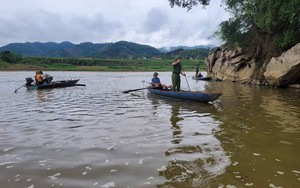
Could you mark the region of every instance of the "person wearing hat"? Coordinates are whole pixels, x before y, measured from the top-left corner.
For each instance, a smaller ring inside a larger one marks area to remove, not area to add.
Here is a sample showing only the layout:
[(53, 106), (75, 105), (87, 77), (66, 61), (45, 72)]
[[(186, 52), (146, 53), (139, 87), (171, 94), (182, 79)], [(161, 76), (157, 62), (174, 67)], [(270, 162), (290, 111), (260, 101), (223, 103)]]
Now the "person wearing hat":
[(177, 57), (172, 63), (173, 68), (172, 77), (172, 91), (175, 92), (175, 91), (179, 92), (180, 90), (181, 79), (180, 78), (180, 74), (184, 76), (186, 75), (182, 72), (182, 67), (180, 63), (181, 63), (181, 57)]
[(161, 84), (160, 79), (159, 77), (158, 79), (158, 75), (160, 75), (156, 72), (154, 72), (153, 77), (150, 84), (151, 84), (152, 87), (163, 89), (163, 88), (166, 89), (169, 87), (171, 87), (164, 84)]

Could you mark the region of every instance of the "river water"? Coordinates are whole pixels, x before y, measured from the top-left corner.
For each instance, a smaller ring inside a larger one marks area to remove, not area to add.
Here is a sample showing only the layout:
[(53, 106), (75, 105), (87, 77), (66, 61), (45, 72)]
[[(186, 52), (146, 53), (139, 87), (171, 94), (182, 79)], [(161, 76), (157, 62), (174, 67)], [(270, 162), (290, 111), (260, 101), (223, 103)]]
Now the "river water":
[[(81, 86), (48, 90), (31, 91), (21, 88), (14, 94), (14, 90), (23, 85), (26, 77), (32, 77), (35, 72), (0, 72), (0, 188), (35, 188), (58, 187), (73, 188), (112, 187), (129, 188), (214, 187), (224, 188), (245, 187), (300, 187), (300, 91), (296, 89), (274, 89), (267, 87), (259, 87), (227, 82), (208, 82), (191, 80), (193, 73), (188, 73), (187, 80), (182, 77), (182, 89), (188, 89), (187, 81), (189, 85), (192, 90), (224, 93), (218, 100), (208, 104), (171, 99), (150, 94), (146, 90), (142, 90), (125, 94), (120, 91), (146, 87), (142, 80), (150, 81), (153, 73), (145, 72), (123, 72), (119, 73), (103, 72), (49, 72), (57, 80), (81, 78), (79, 83), (86, 84), (86, 88)], [(171, 85), (170, 72), (159, 74), (162, 82)]]

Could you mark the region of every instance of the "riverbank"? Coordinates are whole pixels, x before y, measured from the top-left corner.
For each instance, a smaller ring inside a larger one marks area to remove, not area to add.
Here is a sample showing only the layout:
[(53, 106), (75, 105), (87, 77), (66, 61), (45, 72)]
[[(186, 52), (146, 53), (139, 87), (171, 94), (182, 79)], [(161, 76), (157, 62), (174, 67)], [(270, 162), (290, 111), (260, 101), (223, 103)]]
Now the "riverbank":
[[(21, 63), (8, 63), (0, 60), (0, 71), (31, 71), (35, 70), (56, 71), (113, 71), (111, 72), (120, 71), (168, 71), (172, 70), (171, 64), (172, 60), (168, 59), (81, 59), (43, 58), (35, 58), (32, 57), (23, 59)], [(194, 71), (194, 67), (197, 65), (199, 66), (201, 71), (205, 71), (204, 59), (200, 60), (183, 60), (182, 64), (185, 71)]]

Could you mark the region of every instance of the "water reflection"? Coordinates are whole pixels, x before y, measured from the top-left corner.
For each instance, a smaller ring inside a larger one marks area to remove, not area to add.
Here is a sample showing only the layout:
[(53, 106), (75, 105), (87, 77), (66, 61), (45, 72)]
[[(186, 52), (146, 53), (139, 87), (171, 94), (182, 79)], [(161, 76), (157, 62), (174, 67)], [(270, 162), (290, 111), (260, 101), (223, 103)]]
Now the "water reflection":
[(38, 100), (40, 102), (47, 102), (45, 101), (49, 100), (49, 97), (48, 99), (47, 94), (50, 92), (46, 90), (46, 94), (44, 90), (38, 90), (36, 91), (27, 91), (30, 92), (35, 92)]
[(171, 107), (171, 111), (172, 111), (170, 120), (172, 127), (171, 127), (173, 131), (172, 136), (173, 134), (173, 138), (171, 142), (174, 144), (179, 144), (181, 142), (182, 138), (181, 133), (182, 133), (181, 128), (179, 124), (180, 121), (184, 120), (184, 118), (178, 116), (180, 115), (179, 111), (180, 107), (176, 105), (174, 105)]
[(167, 181), (165, 183), (157, 185), (157, 187), (205, 187), (217, 176), (224, 173), (226, 167), (230, 165), (230, 160), (223, 149), (219, 140), (214, 136), (214, 132), (218, 129), (220, 122), (215, 120), (211, 114), (206, 110), (218, 107), (213, 105), (169, 99), (163, 97), (160, 99), (154, 95), (150, 94), (148, 95), (154, 104), (162, 106), (167, 105), (170, 110), (170, 126), (172, 133), (171, 146), (165, 151), (165, 155), (168, 160), (167, 164), (160, 169), (159, 170), (159, 175), (165, 177)]
[(296, 97), (300, 98), (299, 95), (295, 95), (295, 91), (285, 91), (285, 95), (280, 94), (278, 91), (272, 91), (278, 94), (268, 95), (266, 95), (262, 96), (262, 102), (260, 106), (265, 112), (272, 122), (279, 124), (282, 129), (283, 132), (291, 133), (295, 133), (300, 132), (300, 116), (299, 107), (297, 103), (293, 103), (292, 100), (295, 100)]

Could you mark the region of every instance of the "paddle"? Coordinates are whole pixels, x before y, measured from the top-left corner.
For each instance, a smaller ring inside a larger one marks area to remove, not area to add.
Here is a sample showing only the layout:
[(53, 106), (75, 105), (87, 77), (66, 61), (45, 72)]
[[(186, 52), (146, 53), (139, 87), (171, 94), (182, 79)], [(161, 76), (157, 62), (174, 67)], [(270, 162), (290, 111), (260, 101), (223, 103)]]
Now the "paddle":
[(183, 70), (183, 66), (181, 64), (181, 68), (184, 73), (184, 76), (186, 80), (189, 90), (190, 91), (191, 91), (188, 81), (186, 77), (185, 71)]
[(25, 84), (15, 90), (14, 93), (15, 93), (21, 88), (25, 86), (27, 84)]
[(143, 80), (140, 82), (145, 82), (151, 84), (150, 82)]
[(121, 93), (127, 93), (135, 91), (147, 89), (149, 87), (144, 87), (146, 88), (141, 88), (129, 90), (124, 91)]
[(87, 86), (84, 84), (75, 84), (75, 86)]

